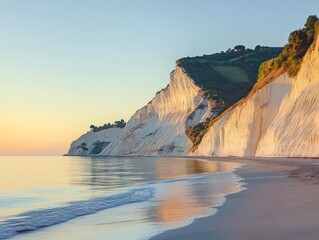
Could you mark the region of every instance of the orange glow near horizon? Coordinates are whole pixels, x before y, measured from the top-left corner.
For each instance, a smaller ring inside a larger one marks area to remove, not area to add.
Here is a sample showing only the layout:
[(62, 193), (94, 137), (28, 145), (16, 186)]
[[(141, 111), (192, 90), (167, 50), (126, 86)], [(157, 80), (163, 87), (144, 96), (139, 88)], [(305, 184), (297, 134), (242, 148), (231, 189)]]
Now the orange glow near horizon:
[(102, 109), (79, 108), (78, 106), (70, 106), (61, 103), (61, 108), (42, 108), (39, 112), (31, 107), (27, 107), (19, 106), (19, 108), (8, 108), (3, 110), (0, 119), (0, 155), (63, 155), (67, 152), (72, 141), (89, 131), (89, 125), (94, 124), (100, 125), (109, 121), (112, 122), (121, 118), (119, 112), (115, 112), (113, 116), (107, 116), (102, 113)]
[(85, 126), (81, 126), (81, 124), (71, 124), (65, 120), (56, 118), (51, 120), (47, 117), (37, 118), (20, 118), (4, 119), (0, 127), (0, 155), (61, 155), (67, 153), (70, 143), (82, 134), (85, 133)]
[(7, 138), (6, 141), (0, 141), (1, 146), (1, 150), (0, 155), (24, 155), (28, 156), (37, 155), (61, 155), (68, 152), (68, 146), (71, 142), (64, 141), (62, 142), (57, 140), (51, 139), (35, 139), (15, 138)]

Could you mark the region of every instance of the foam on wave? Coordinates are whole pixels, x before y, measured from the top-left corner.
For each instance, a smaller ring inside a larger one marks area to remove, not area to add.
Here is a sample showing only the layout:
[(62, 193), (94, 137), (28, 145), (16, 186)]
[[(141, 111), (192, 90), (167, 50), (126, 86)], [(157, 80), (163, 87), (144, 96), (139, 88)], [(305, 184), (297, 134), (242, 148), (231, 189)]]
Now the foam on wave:
[(123, 193), (105, 197), (99, 197), (87, 200), (73, 201), (64, 206), (46, 209), (42, 209), (26, 212), (18, 215), (12, 216), (7, 220), (0, 223), (0, 239), (5, 239), (23, 232), (32, 231), (42, 228), (65, 222), (80, 216), (97, 213), (97, 212), (111, 208), (123, 205), (145, 201), (153, 197), (154, 193), (154, 188), (139, 188), (141, 189), (136, 189)]

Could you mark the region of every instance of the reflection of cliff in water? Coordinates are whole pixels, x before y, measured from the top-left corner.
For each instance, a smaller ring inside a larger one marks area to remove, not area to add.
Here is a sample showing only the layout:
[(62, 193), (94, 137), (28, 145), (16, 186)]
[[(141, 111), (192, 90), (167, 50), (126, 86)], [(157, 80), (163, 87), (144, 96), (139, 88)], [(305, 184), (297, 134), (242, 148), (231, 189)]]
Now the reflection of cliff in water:
[(72, 169), (73, 167), (71, 183), (75, 184), (84, 185), (89, 185), (95, 188), (104, 189), (102, 188), (108, 189), (108, 186), (115, 187), (122, 187), (131, 186), (131, 185), (148, 181), (152, 181), (155, 179), (154, 175), (155, 161), (148, 160), (145, 158), (137, 158), (132, 160), (132, 158), (99, 157), (95, 157), (93, 158), (76, 158), (72, 163)]
[(226, 163), (207, 161), (197, 160), (193, 159), (173, 158), (163, 158), (159, 160), (161, 161), (156, 161), (156, 173), (158, 179), (171, 179), (183, 177), (190, 175), (221, 171), (227, 171), (232, 169), (238, 165), (235, 163)]
[(140, 157), (123, 157), (119, 158), (113, 157), (94, 157), (88, 158), (72, 157), (70, 167), (70, 180), (72, 184), (79, 185), (85, 185), (93, 187), (91, 188), (107, 189), (111, 188), (131, 186), (135, 184), (166, 179), (174, 179), (188, 176), (190, 175), (227, 170), (234, 167), (228, 163), (213, 162), (179, 158)]
[[(105, 157), (86, 158), (72, 157), (70, 167), (70, 176), (72, 184), (89, 186), (94, 189), (104, 190), (112, 195), (117, 190), (124, 187), (131, 187), (135, 184), (153, 182), (159, 180), (165, 180), (181, 178), (187, 178), (181, 181), (170, 181), (158, 184), (159, 188), (149, 207), (143, 209), (142, 214), (145, 214), (145, 218), (153, 219), (152, 221), (174, 227), (189, 219), (197, 218), (206, 213), (209, 206), (216, 205), (221, 201), (220, 195), (222, 195), (226, 192), (234, 192), (238, 186), (235, 184), (234, 175), (230, 170), (238, 166), (238, 163), (231, 163), (204, 161), (180, 158), (133, 158), (129, 157), (125, 158)], [(187, 177), (205, 173), (212, 173), (218, 172), (219, 173), (204, 175), (199, 178), (188, 178)]]

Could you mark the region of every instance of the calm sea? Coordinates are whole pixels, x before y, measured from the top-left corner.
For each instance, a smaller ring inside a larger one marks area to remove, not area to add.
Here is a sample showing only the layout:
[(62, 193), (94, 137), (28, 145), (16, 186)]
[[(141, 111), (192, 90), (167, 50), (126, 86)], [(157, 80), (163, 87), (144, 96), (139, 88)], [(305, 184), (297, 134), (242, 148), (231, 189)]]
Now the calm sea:
[(79, 240), (84, 239), (140, 240), (149, 238), (164, 231), (185, 226), (191, 223), (194, 219), (214, 214), (217, 206), (221, 206), (228, 194), (241, 191), (243, 183), (233, 171), (240, 164), (203, 161), (180, 158), (167, 158), (97, 157), (93, 158), (71, 157), (22, 157), (0, 157), (0, 239), (27, 239), (38, 240), (75, 239)]

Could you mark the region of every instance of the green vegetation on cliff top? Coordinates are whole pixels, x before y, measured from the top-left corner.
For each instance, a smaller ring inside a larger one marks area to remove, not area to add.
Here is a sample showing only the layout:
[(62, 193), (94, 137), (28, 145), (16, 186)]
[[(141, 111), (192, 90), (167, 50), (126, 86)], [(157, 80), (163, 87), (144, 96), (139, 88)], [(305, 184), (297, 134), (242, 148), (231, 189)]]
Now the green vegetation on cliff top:
[(122, 119), (119, 121), (115, 121), (115, 123), (114, 124), (108, 123), (101, 126), (90, 125), (90, 127), (91, 131), (96, 132), (107, 129), (112, 128), (124, 128), (126, 126), (126, 122)]
[(282, 48), (265, 47), (257, 46), (255, 50), (247, 49), (235, 50), (236, 48), (232, 50), (230, 49), (225, 52), (218, 53), (210, 55), (206, 55), (199, 57), (191, 57), (183, 58), (177, 61), (177, 65), (183, 68), (188, 75), (194, 80), (196, 84), (206, 91), (208, 98), (212, 96), (219, 98), (220, 102), (224, 102), (226, 108), (232, 105), (242, 98), (246, 96), (256, 81), (260, 64), (265, 61), (278, 56), (282, 49)]

